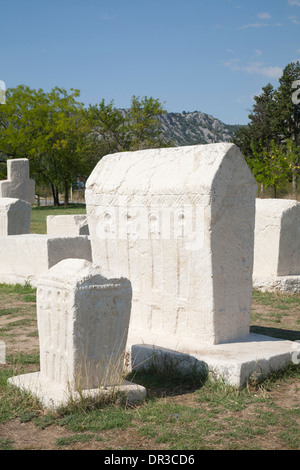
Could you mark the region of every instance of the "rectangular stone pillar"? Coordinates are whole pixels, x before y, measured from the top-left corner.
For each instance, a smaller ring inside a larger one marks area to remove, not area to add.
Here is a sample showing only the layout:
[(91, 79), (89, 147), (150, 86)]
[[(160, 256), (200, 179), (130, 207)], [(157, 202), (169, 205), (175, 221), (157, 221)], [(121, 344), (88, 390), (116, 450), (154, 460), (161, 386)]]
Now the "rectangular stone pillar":
[(86, 202), (92, 249), (93, 261), (100, 264), (104, 272), (129, 278), (133, 287), (133, 304), (128, 343), (133, 344), (147, 343), (183, 351), (194, 351), (204, 346), (245, 338), (249, 334), (252, 285), (253, 248), (256, 186), (254, 178), (241, 153), (235, 145), (226, 143), (176, 148), (169, 148), (120, 153), (102, 158), (88, 179), (86, 186)]
[(256, 199), (256, 212), (255, 233), (253, 278), (254, 286), (260, 290), (300, 292), (300, 203), (294, 200), (272, 199)]
[(120, 383), (123, 370), (124, 355), (127, 337), (131, 306), (131, 285), (126, 279), (107, 279), (100, 275), (98, 269), (89, 262), (75, 259), (61, 261), (40, 278), (37, 287), (37, 311), (40, 347), (40, 355), (41, 374), (50, 381), (69, 385), (71, 389), (77, 388), (84, 389), (96, 388), (102, 385), (109, 385)]

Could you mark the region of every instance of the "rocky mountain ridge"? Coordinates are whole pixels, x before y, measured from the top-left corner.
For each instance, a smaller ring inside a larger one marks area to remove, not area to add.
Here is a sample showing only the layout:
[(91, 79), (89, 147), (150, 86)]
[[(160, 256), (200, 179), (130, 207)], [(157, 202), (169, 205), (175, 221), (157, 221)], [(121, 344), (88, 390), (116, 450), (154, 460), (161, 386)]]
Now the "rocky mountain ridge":
[(203, 144), (223, 142), (229, 142), (231, 141), (235, 131), (241, 126), (237, 125), (227, 125), (210, 115), (198, 111), (190, 112), (183, 111), (182, 113), (168, 112), (160, 116), (159, 119), (162, 125), (162, 131), (165, 138), (172, 141), (174, 145), (179, 146)]

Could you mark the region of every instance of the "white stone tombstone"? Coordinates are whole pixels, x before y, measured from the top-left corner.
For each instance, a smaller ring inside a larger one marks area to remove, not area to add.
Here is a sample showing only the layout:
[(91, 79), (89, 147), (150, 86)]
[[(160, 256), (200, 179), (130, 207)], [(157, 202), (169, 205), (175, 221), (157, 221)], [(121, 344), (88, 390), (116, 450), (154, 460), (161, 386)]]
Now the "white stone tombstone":
[(29, 161), (25, 158), (20, 159), (13, 159), (7, 160), (7, 180), (0, 181), (0, 197), (17, 198), (28, 202), (32, 204), (35, 202), (35, 184), (34, 180), (29, 177)]
[(11, 235), (28, 234), (30, 233), (31, 209), (31, 204), (23, 200), (11, 198), (0, 198), (0, 237), (5, 236)]
[(254, 256), (253, 281), (254, 286), (262, 290), (275, 290), (300, 292), (300, 203), (294, 200), (274, 199), (256, 199), (256, 212), (255, 233)]
[(105, 277), (123, 276), (131, 280), (133, 292), (132, 308), (127, 345), (132, 367), (146, 367), (158, 353), (177, 361), (180, 355), (185, 365), (196, 364), (221, 376), (223, 380), (237, 387), (243, 386), (252, 375), (259, 379), (287, 365), (291, 360), (292, 342), (250, 333), (250, 311), (251, 307), (256, 183), (239, 149), (233, 144), (222, 143), (178, 148), (169, 148), (120, 153), (106, 156), (97, 164), (86, 184), (86, 200), (93, 261), (100, 266)]
[(53, 215), (47, 216), (47, 234), (54, 236), (70, 236), (85, 235), (89, 235), (89, 232), (87, 220), (87, 216), (84, 214), (82, 215), (61, 215), (55, 216)]
[[(18, 376), (10, 379), (10, 383), (29, 390), (38, 396), (46, 406), (50, 406), (57, 407), (72, 397), (99, 393), (101, 387), (108, 388), (115, 386), (124, 388), (122, 375), (124, 368), (124, 358), (131, 307), (132, 290), (130, 282), (126, 279), (107, 279), (102, 276), (98, 267), (87, 261), (75, 259), (66, 259), (56, 265), (40, 277), (37, 288), (37, 314), (40, 349), (40, 372)], [(134, 390), (143, 394), (144, 387)], [(133, 384), (126, 383), (131, 393)]]
[(215, 144), (186, 147), (149, 150), (115, 154), (104, 157), (98, 164), (88, 179), (86, 186), (86, 199), (93, 259), (105, 272), (128, 277), (133, 285), (133, 304), (128, 343), (148, 343), (181, 350), (194, 350), (203, 345), (211, 345), (244, 338), (249, 334), (252, 280), (253, 246), (256, 186), (254, 178), (238, 148), (232, 144)]

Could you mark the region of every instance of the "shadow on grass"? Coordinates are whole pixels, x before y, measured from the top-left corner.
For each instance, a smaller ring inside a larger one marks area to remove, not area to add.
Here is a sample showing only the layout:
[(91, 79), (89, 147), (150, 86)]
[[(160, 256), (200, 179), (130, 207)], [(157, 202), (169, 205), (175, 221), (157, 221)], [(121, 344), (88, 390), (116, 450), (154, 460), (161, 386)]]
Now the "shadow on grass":
[(250, 332), (267, 336), (273, 337), (275, 338), (288, 340), (293, 341), (300, 340), (300, 331), (291, 330), (276, 328), (270, 327), (266, 327), (255, 325), (254, 325), (250, 327)]
[(85, 203), (71, 203), (66, 206), (62, 203), (58, 206), (50, 205), (37, 206), (33, 206), (32, 209), (38, 211), (47, 211), (52, 210), (50, 211), (56, 210), (60, 211), (63, 209), (85, 209), (86, 206)]
[(201, 366), (201, 367), (196, 363), (185, 369), (180, 367), (176, 360), (173, 360), (168, 357), (159, 356), (159, 362), (155, 358), (148, 363), (146, 367), (139, 367), (131, 372), (126, 377), (126, 379), (143, 386), (147, 389), (148, 398), (155, 397), (161, 398), (161, 397), (182, 395), (195, 392), (197, 390), (203, 387), (208, 379), (208, 368)]

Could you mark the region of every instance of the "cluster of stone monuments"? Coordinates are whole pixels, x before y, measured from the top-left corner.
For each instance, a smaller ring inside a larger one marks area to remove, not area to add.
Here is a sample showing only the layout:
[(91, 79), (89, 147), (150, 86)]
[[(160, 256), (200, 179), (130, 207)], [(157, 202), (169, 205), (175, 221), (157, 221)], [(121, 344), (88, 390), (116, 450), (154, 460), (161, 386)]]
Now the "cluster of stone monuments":
[(290, 364), (294, 347), (293, 342), (250, 333), (250, 316), (253, 286), (260, 289), (300, 292), (300, 202), (284, 200), (257, 200), (255, 180), (240, 151), (234, 144), (215, 144), (124, 152), (105, 156), (98, 163), (88, 179), (85, 193), (87, 215), (47, 217), (47, 235), (29, 234), (30, 214), (34, 191), (26, 160), (8, 160), (8, 180), (0, 183), (0, 282), (30, 282), (37, 287), (37, 313), (40, 348), (40, 372), (10, 378), (10, 383), (37, 394), (45, 406), (59, 406), (72, 396), (93, 395), (116, 386), (126, 394), (129, 400), (142, 400), (146, 394), (144, 387), (122, 380), (125, 363), (127, 370), (147, 366), (153, 358), (175, 358), (177, 364), (185, 368), (193, 367), (212, 372), (234, 386), (241, 387), (253, 376), (259, 379)]

